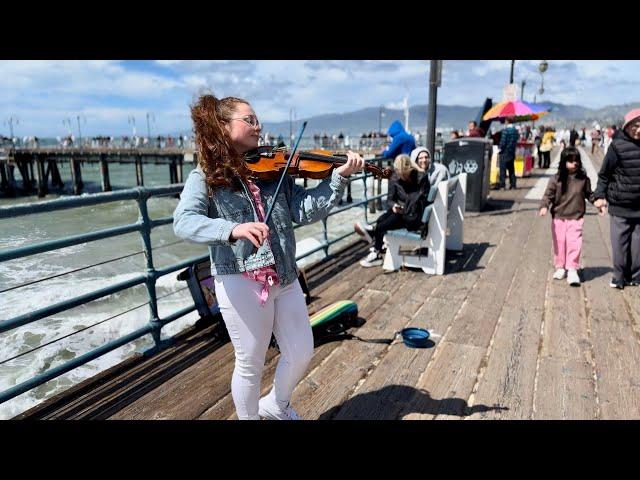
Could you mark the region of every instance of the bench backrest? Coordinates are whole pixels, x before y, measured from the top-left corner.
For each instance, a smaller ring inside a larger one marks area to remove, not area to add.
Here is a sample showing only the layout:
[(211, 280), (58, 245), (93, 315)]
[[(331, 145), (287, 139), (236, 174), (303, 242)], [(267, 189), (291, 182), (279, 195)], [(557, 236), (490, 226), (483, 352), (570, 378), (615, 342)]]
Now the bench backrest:
[(453, 250), (461, 250), (463, 243), (463, 223), (465, 211), (467, 173), (461, 173), (431, 187), (428, 198), (431, 203), (426, 207), (422, 217), (423, 223), (429, 223), (428, 227), (429, 235), (441, 236), (446, 234), (446, 248)]

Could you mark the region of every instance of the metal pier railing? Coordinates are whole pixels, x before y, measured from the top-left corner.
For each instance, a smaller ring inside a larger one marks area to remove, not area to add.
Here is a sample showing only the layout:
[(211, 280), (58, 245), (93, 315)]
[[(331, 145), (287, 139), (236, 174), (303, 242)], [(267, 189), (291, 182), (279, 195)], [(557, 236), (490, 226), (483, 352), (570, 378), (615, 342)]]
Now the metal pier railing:
[[(160, 277), (187, 267), (192, 264), (208, 259), (208, 254), (186, 259), (161, 268), (154, 267), (151, 231), (156, 227), (172, 223), (173, 217), (150, 219), (147, 203), (150, 198), (176, 195), (182, 191), (183, 184), (148, 188), (142, 187), (119, 191), (78, 197), (59, 198), (54, 200), (0, 208), (0, 219), (9, 219), (34, 214), (102, 204), (125, 200), (136, 200), (140, 217), (136, 222), (86, 233), (78, 234), (25, 246), (0, 250), (0, 263), (77, 245), (136, 232), (140, 234), (144, 254), (146, 258), (146, 269), (144, 273), (133, 278), (13, 317), (6, 319), (0, 318), (0, 334), (5, 333), (53, 315), (104, 297), (144, 284), (146, 288), (149, 308), (149, 322), (136, 330), (113, 340), (80, 356), (45, 371), (0, 393), (0, 404), (7, 401), (148, 334), (154, 339), (154, 346), (144, 353), (152, 354), (172, 343), (174, 336), (161, 340), (161, 329), (166, 325), (194, 311), (196, 307), (192, 305), (177, 310), (163, 317), (159, 316), (156, 283)], [(367, 191), (367, 179), (372, 177), (369, 173), (351, 177), (350, 183), (362, 181), (364, 185), (363, 192), (364, 199), (334, 209), (329, 216), (379, 201), (387, 193), (381, 193), (379, 181), (377, 194), (371, 196)], [(324, 241), (315, 248), (297, 256), (296, 261), (323, 249), (327, 256), (331, 246), (355, 233), (350, 232), (329, 241), (327, 219), (322, 222)], [(4, 290), (16, 289), (43, 280), (41, 279)], [(48, 343), (54, 343), (70, 336), (66, 335)], [(0, 359), (0, 365), (9, 361), (14, 358)], [(365, 221), (369, 222), (366, 206), (364, 212)], [(19, 355), (20, 356), (42, 347), (41, 345)], [(72, 273), (80, 269), (63, 273)], [(114, 261), (123, 257), (108, 260)]]

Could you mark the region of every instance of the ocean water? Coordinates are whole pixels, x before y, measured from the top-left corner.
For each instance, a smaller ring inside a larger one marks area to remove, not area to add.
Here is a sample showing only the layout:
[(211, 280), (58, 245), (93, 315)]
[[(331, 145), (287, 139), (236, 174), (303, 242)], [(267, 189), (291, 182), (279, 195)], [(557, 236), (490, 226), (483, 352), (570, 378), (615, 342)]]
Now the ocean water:
[[(0, 391), (3, 391), (145, 325), (150, 317), (146, 286), (140, 285), (29, 324), (0, 335)], [(4, 320), (130, 279), (144, 273), (146, 266), (140, 234), (133, 233), (0, 263), (0, 320)], [(113, 203), (0, 220), (0, 249), (14, 248), (66, 236), (137, 222), (138, 209), (136, 201), (120, 201)], [(0, 419), (10, 418), (93, 375), (153, 346), (151, 336), (147, 335), (0, 405)], [(182, 242), (173, 233), (171, 224), (153, 229), (152, 236), (154, 266), (158, 268), (207, 253), (206, 247)], [(185, 282), (178, 281), (175, 272), (157, 279), (156, 288), (160, 318), (193, 303)], [(365, 207), (357, 207), (328, 218), (329, 240), (353, 230), (353, 222), (365, 218)], [(296, 230), (299, 254), (306, 248), (323, 241), (322, 221)], [(135, 171), (133, 165), (112, 165), (110, 170), (113, 189), (135, 187)], [(151, 218), (171, 216), (178, 200), (172, 197), (152, 198), (147, 204)], [(169, 178), (168, 166), (144, 165), (145, 186), (167, 185)], [(86, 193), (100, 191), (100, 175), (97, 165), (84, 164), (82, 170)], [(164, 339), (194, 324), (198, 317), (196, 311), (165, 326), (161, 332)], [(351, 185), (354, 202), (363, 198), (364, 180), (357, 180)], [(0, 206), (39, 200), (33, 197), (0, 198)], [(321, 251), (299, 261), (300, 267), (324, 257)], [(63, 165), (61, 173), (68, 190), (70, 186), (70, 170)], [(351, 236), (331, 248), (330, 252), (355, 240), (357, 236)], [(367, 214), (370, 221), (383, 213)], [(192, 167), (185, 165), (184, 179)], [(317, 182), (309, 180), (309, 188)], [(46, 200), (58, 196), (52, 193)], [(372, 181), (368, 178), (368, 192)]]

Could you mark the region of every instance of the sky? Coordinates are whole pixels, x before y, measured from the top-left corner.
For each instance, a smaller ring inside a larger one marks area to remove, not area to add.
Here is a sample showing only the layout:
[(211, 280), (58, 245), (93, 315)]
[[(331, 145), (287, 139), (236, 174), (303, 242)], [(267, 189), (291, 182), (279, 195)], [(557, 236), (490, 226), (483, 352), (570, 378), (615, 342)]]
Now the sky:
[[(78, 136), (78, 122), (83, 136), (106, 135), (131, 135), (135, 126), (138, 135), (146, 135), (148, 118), (151, 135), (186, 132), (191, 129), (188, 106), (203, 88), (220, 96), (237, 96), (250, 101), (262, 122), (287, 121), (291, 112), (298, 119), (329, 113), (343, 113), (369, 107), (401, 108), (406, 94), (410, 105), (427, 104), (428, 97), (429, 60), (237, 60), (196, 61), (192, 60), (96, 60), (92, 61), (20, 60), (2, 61), (0, 65), (0, 134), (8, 136), (10, 120), (16, 136), (56, 137), (72, 133)], [(520, 96), (521, 81), (525, 80), (524, 100), (550, 101), (593, 108), (640, 101), (640, 61), (622, 60), (548, 60), (548, 69), (544, 76), (544, 95), (539, 94), (541, 78), (538, 68), (541, 60), (516, 60), (514, 78)], [(480, 106), (487, 96), (499, 101), (510, 74), (511, 60), (444, 60), (441, 85), (438, 91), (438, 103), (442, 105)]]

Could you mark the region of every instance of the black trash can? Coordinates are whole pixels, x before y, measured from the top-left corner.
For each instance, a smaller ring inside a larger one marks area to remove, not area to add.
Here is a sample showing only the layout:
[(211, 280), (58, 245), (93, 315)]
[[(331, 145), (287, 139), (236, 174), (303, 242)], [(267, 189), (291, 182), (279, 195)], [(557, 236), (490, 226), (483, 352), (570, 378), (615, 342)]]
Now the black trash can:
[(462, 138), (444, 143), (442, 163), (448, 168), (452, 176), (463, 172), (467, 173), (466, 204), (466, 211), (481, 211), (487, 201), (490, 183), (490, 168), (493, 142), (489, 139), (472, 137), (473, 138)]

